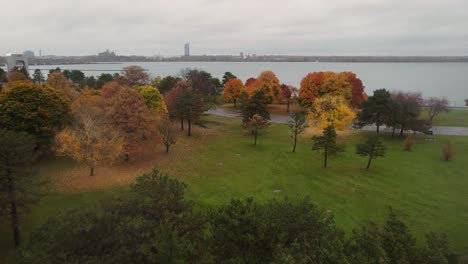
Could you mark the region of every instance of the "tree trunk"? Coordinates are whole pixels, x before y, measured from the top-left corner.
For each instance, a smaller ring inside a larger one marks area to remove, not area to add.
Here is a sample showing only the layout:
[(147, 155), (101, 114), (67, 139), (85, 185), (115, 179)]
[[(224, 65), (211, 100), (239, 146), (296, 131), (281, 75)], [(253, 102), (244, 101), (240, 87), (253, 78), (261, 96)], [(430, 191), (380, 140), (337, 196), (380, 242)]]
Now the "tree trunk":
[(89, 176), (95, 176), (94, 170), (96, 169), (92, 166), (88, 167), (90, 168), (90, 172)]
[(18, 247), (21, 242), (21, 238), (20, 234), (17, 207), (15, 193), (13, 180), (11, 176), (11, 170), (9, 169), (7, 170), (8, 190), (8, 197), (10, 205), (10, 210), (11, 220), (14, 238), (15, 247)]
[(169, 152), (169, 145), (168, 144), (164, 146), (166, 146), (166, 154), (170, 153)]
[(129, 154), (127, 151), (124, 155), (124, 161), (129, 162)]
[(188, 123), (188, 136), (191, 136), (191, 119), (189, 118), (187, 119)]
[(328, 167), (327, 166), (328, 154), (328, 149), (326, 145), (324, 155), (324, 168)]
[(404, 128), (402, 127), (400, 131), (400, 135), (399, 133), (400, 137), (403, 137), (404, 132)]
[(396, 128), (397, 127), (393, 126), (392, 135), (392, 139), (394, 137)]
[(234, 104), (235, 109), (236, 107), (236, 99), (233, 100)]
[(380, 133), (380, 126), (381, 125), (377, 124), (377, 130), (376, 128), (377, 133)]
[(291, 112), (290, 111), (290, 101), (288, 98), (287, 103), (287, 113)]
[(372, 158), (372, 156), (369, 156), (369, 158), (366, 169), (369, 169), (371, 164)]
[(296, 149), (297, 137), (297, 133), (294, 133), (294, 142), (293, 151), (292, 152), (294, 153)]
[(254, 145), (258, 144), (257, 143), (257, 128), (255, 128), (254, 135), (255, 140), (254, 141)]
[(181, 118), (181, 131), (185, 130), (184, 129), (184, 125), (183, 118)]

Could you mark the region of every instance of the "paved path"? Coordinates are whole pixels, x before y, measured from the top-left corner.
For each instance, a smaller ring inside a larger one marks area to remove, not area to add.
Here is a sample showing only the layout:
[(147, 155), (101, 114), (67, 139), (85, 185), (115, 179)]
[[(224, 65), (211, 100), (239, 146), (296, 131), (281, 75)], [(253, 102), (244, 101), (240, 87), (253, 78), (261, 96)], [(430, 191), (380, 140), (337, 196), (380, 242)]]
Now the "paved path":
[[(432, 129), (434, 135), (451, 135), (464, 136), (468, 136), (468, 127), (453, 127), (437, 126), (433, 126)], [(238, 113), (232, 110), (218, 107), (214, 109), (210, 109), (207, 113), (220, 116), (236, 118), (240, 118)], [(270, 115), (270, 121), (274, 123), (286, 124), (289, 117), (278, 115)], [(366, 126), (361, 129), (366, 130), (376, 130), (376, 126)], [(381, 131), (392, 132), (390, 128), (381, 127)]]

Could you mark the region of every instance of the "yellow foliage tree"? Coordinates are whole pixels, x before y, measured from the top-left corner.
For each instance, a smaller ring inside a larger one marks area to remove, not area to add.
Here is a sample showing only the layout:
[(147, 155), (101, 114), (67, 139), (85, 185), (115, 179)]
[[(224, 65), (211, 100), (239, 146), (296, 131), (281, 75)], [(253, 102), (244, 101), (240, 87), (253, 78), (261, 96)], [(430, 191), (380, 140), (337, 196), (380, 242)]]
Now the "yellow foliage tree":
[(73, 83), (69, 80), (60, 72), (55, 71), (49, 74), (47, 80), (46, 84), (56, 89), (63, 91), (67, 96), (71, 98), (73, 97), (73, 93), (71, 88), (72, 84)]
[(143, 85), (145, 86), (133, 86), (132, 89), (137, 90), (143, 98), (145, 101), (147, 106), (154, 111), (159, 114), (163, 114), (168, 112), (164, 99), (162, 95), (157, 88), (152, 87), (154, 86), (147, 85)]
[(240, 79), (236, 78), (230, 78), (226, 83), (224, 89), (223, 97), (226, 102), (231, 102), (231, 100), (234, 104), (234, 107), (236, 107), (236, 102), (238, 98), (239, 98), (241, 93), (245, 88), (243, 83)]
[(57, 155), (70, 157), (76, 161), (85, 163), (90, 170), (90, 176), (94, 176), (95, 167), (104, 162), (112, 162), (122, 154), (124, 149), (124, 138), (108, 126), (103, 118), (104, 116), (104, 110), (102, 106), (102, 98), (98, 95), (90, 93), (85, 93), (76, 100), (72, 106), (72, 111), (75, 117), (71, 126), (66, 128), (56, 135), (55, 140), (55, 151)]
[(308, 123), (315, 126), (319, 129), (324, 129), (330, 125), (334, 126), (336, 130), (340, 130), (341, 131), (347, 129), (352, 122), (356, 116), (352, 109), (348, 106), (347, 102), (343, 97), (339, 96), (333, 96), (327, 95), (315, 99), (310, 109), (308, 116)]

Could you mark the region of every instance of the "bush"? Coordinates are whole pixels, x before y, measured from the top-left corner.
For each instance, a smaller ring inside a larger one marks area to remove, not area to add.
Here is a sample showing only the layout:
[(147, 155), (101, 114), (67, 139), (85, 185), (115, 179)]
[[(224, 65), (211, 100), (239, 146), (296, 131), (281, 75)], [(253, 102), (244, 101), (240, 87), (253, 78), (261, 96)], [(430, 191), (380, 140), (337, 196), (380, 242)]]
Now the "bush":
[(449, 161), (453, 159), (454, 155), (454, 151), (452, 145), (450, 141), (448, 141), (443, 145), (442, 149), (443, 155), (443, 160), (445, 161)]
[(406, 136), (404, 143), (404, 150), (407, 151), (411, 151), (415, 142), (413, 135), (410, 134)]

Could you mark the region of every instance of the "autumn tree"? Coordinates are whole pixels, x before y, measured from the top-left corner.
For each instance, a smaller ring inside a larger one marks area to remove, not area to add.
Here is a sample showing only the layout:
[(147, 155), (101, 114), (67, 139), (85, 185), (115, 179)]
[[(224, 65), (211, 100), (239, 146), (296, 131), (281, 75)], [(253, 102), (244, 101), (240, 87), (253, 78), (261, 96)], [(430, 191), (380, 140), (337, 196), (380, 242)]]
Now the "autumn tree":
[(131, 65), (124, 68), (123, 69), (122, 74), (128, 83), (129, 86), (140, 85), (140, 86), (148, 84), (149, 80), (149, 76), (145, 69), (139, 66), (135, 65)]
[(377, 128), (376, 131), (380, 133), (380, 126), (384, 124), (392, 110), (391, 105), (392, 96), (387, 90), (383, 89), (379, 89), (374, 91), (373, 95), (368, 98), (367, 100), (362, 103), (362, 111), (358, 114), (359, 121), (363, 124), (375, 124)]
[(233, 74), (230, 72), (225, 72), (225, 73), (222, 78), (222, 81), (221, 85), (225, 88), (226, 83), (231, 79), (236, 79), (237, 77)]
[(134, 86), (131, 88), (139, 92), (146, 102), (146, 105), (156, 113), (160, 114), (167, 113), (167, 108), (163, 97), (159, 91), (159, 90), (149, 85), (144, 85), (146, 86)]
[(465, 106), (468, 106), (468, 99), (465, 99)]
[(308, 74), (302, 79), (299, 94), (299, 103), (304, 107), (310, 107), (316, 98), (322, 97), (326, 95), (333, 96), (339, 96), (344, 98), (347, 104), (348, 104), (353, 108), (358, 108), (363, 100), (367, 97), (364, 92), (364, 87), (361, 80), (352, 72), (343, 72), (339, 73), (331, 72), (314, 72)]
[(29, 79), (26, 75), (19, 71), (14, 70), (9, 72), (8, 72), (7, 76), (8, 80), (8, 82), (23, 81), (28, 81)]
[(310, 109), (308, 116), (308, 120), (309, 124), (314, 124), (318, 129), (323, 129), (331, 125), (336, 129), (341, 131), (347, 129), (354, 119), (356, 115), (348, 106), (345, 101), (342, 97), (334, 96), (327, 96), (329, 95), (315, 99)]
[(42, 73), (40, 69), (35, 69), (35, 72), (34, 70), (32, 81), (35, 83), (40, 85), (41, 84), (45, 81), (44, 75)]
[(303, 133), (307, 126), (306, 117), (304, 113), (302, 112), (294, 112), (289, 115), (288, 124), (289, 127), (292, 134), (293, 140), (294, 138), (294, 143), (292, 152), (295, 152), (297, 143), (297, 138), (299, 134)]
[(256, 80), (255, 78), (248, 78), (245, 82), (244, 86), (246, 86), (244, 87), (250, 86), (254, 84)]
[(160, 139), (161, 139), (166, 149), (166, 153), (169, 153), (169, 148), (177, 142), (177, 135), (172, 122), (168, 119), (164, 118), (158, 125), (158, 130)]
[(378, 134), (374, 134), (369, 136), (368, 136), (366, 140), (364, 142), (357, 144), (356, 149), (356, 154), (360, 155), (361, 156), (366, 156), (369, 158), (367, 164), (366, 169), (370, 169), (369, 168), (373, 159), (375, 159), (379, 157), (383, 157), (385, 154), (386, 149), (381, 138)]
[(14, 243), (17, 248), (21, 242), (20, 226), (19, 215), (39, 200), (40, 196), (39, 188), (42, 184), (36, 174), (30, 171), (31, 163), (36, 159), (35, 146), (35, 138), (23, 132), (16, 132), (0, 129), (0, 216), (6, 215), (10, 218)]
[(71, 88), (72, 84), (72, 82), (65, 77), (61, 72), (55, 71), (48, 75), (47, 82), (47, 84), (54, 88), (63, 92), (68, 96), (71, 98), (73, 97), (73, 93)]
[(28, 81), (20, 81), (9, 84), (0, 92), (0, 126), (6, 129), (20, 132), (22, 131), (36, 137), (37, 143), (45, 143), (64, 127), (70, 119), (70, 102), (63, 92), (47, 86), (40, 86)]
[(407, 151), (411, 151), (415, 143), (415, 140), (412, 134), (408, 134), (405, 139), (404, 142), (404, 150)]
[(323, 130), (323, 136), (313, 136), (312, 140), (313, 140), (312, 150), (318, 151), (322, 154), (324, 158), (324, 162), (323, 167), (326, 168), (328, 163), (329, 156), (337, 154), (344, 151), (344, 147), (336, 142), (337, 136), (334, 126), (330, 125)]
[(101, 97), (87, 92), (76, 100), (71, 107), (74, 118), (72, 124), (56, 135), (55, 140), (55, 152), (60, 156), (67, 156), (79, 162), (83, 162), (90, 169), (89, 176), (94, 176), (96, 167), (103, 163), (111, 163), (122, 154), (124, 145), (124, 140), (115, 130), (106, 123), (104, 112), (104, 103)]
[(136, 91), (126, 86), (121, 85), (115, 82), (110, 82), (103, 86), (102, 91), (102, 95), (105, 100), (105, 116), (114, 127), (125, 138), (125, 160), (128, 161), (130, 153), (136, 144), (146, 137), (146, 133), (151, 132), (151, 128), (153, 127), (154, 118), (143, 97)]
[(287, 106), (286, 112), (289, 113), (290, 105), (291, 101), (297, 96), (298, 89), (296, 87), (289, 85), (283, 84), (282, 83), (281, 88), (280, 98), (282, 102), (286, 102)]
[(430, 97), (429, 99), (425, 100), (425, 107), (428, 115), (429, 121), (431, 124), (432, 122), (434, 117), (438, 115), (443, 112), (449, 112), (449, 104), (448, 100), (444, 97), (445, 98)]
[(351, 92), (351, 101), (350, 103), (351, 107), (356, 109), (361, 107), (362, 102), (366, 100), (367, 96), (365, 92), (365, 87), (362, 82), (357, 76), (355, 73), (351, 72), (343, 72), (339, 74), (342, 74), (347, 77), (348, 82), (350, 83), (352, 87)]
[(185, 88), (189, 84), (185, 81), (179, 81), (174, 88), (164, 94), (164, 98), (168, 111), (169, 117), (172, 121), (175, 120), (179, 120), (181, 127), (180, 125), (182, 132), (184, 129), (184, 105), (183, 105), (181, 100), (183, 92)]
[(268, 103), (279, 100), (281, 87), (279, 80), (276, 76), (272, 71), (264, 71), (259, 75), (251, 85), (246, 86), (246, 89), (250, 96), (253, 96), (257, 91), (262, 90), (268, 99)]
[(262, 116), (255, 114), (246, 122), (245, 127), (247, 129), (253, 132), (254, 138), (254, 145), (257, 145), (258, 130), (267, 128), (270, 124), (268, 120)]
[(236, 78), (231, 78), (225, 83), (224, 87), (224, 91), (223, 96), (225, 101), (228, 102), (233, 102), (235, 107), (237, 106), (236, 103), (241, 93), (245, 88), (241, 80)]

